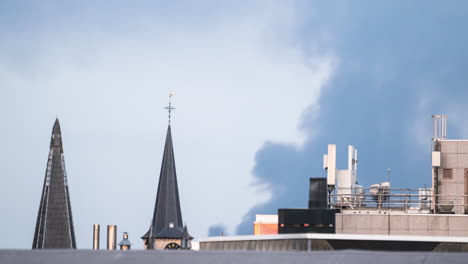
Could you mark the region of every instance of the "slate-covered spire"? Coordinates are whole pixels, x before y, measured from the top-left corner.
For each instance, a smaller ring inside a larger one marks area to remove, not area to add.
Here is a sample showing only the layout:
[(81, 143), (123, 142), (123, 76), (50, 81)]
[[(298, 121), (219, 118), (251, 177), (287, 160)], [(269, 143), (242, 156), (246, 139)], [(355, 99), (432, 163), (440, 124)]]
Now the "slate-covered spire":
[(189, 235), (188, 230), (186, 224), (184, 227), (184, 231), (183, 236), (181, 242), (181, 249), (191, 249), (191, 241), (193, 238), (193, 237)]
[(171, 132), (171, 127), (169, 124), (167, 132), (159, 180), (156, 202), (152, 221), (149, 230), (141, 239), (147, 239), (151, 236), (151, 239), (182, 239), (184, 232), (179, 197), (176, 171)]
[(75, 249), (76, 247), (68, 185), (64, 159), (62, 142), (60, 125), (57, 118), (53, 127), (50, 148), (39, 210), (36, 225), (32, 248), (35, 249)]

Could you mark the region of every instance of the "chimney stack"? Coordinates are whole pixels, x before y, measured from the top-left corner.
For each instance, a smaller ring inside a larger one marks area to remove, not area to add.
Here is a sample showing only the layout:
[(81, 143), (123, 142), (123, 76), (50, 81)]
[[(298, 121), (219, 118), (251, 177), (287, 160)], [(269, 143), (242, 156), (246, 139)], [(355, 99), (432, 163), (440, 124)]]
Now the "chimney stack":
[(100, 225), (98, 224), (94, 224), (93, 227), (93, 250), (99, 250), (100, 236)]
[(116, 240), (117, 226), (115, 225), (107, 225), (107, 250), (116, 250)]

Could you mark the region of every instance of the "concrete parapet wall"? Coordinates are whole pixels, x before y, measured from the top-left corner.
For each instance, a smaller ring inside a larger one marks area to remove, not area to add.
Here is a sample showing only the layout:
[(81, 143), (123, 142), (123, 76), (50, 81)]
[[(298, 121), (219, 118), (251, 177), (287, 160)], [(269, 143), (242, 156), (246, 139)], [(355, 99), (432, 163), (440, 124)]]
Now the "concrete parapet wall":
[(308, 251), (310, 246), (306, 239), (287, 239), (283, 240), (254, 240), (232, 241), (220, 241), (206, 242), (200, 243), (200, 250), (242, 250), (265, 251)]
[(406, 235), (429, 236), (455, 236), (468, 237), (468, 215), (452, 215), (430, 214), (426, 215), (398, 214), (336, 214), (336, 234), (369, 234), (392, 235)]
[(388, 251), (435, 251), (464, 252), (468, 252), (468, 237), (427, 236), (382, 235), (354, 234), (334, 234), (312, 233), (302, 233), (300, 234), (258, 235), (234, 236), (226, 236), (202, 238), (199, 240), (200, 246), (200, 250), (212, 250), (271, 251), (308, 251), (341, 250), (352, 249)]

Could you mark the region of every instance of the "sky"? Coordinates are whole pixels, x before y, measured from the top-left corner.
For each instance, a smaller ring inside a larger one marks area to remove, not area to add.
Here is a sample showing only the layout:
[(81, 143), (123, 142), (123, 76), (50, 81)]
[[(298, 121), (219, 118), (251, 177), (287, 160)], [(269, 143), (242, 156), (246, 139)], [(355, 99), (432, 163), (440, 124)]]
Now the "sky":
[(434, 1), (181, 1), (5, 1), (0, 1), (0, 119), (3, 125), (0, 134), (4, 147), (0, 149), (1, 188), (0, 195), (7, 198), (0, 206), (1, 241), (0, 248), (31, 248), (46, 164), (52, 126), (56, 117), (60, 118), (71, 201), (78, 249), (92, 248), (92, 224), (117, 224), (119, 232), (127, 231), (135, 248), (143, 248), (140, 238), (148, 229), (153, 211), (166, 130), (168, 94), (172, 93), (173, 113), (171, 121), (183, 219), (194, 238), (220, 234), (252, 234), (254, 214), (275, 214), (278, 208), (307, 208), (308, 177), (325, 177), (321, 163), (328, 144), (338, 144), (338, 169), (345, 169), (347, 145), (354, 144), (359, 151), (358, 181), (365, 186), (379, 182), (386, 174), (388, 167), (392, 169), (392, 186), (415, 188), (430, 184), (431, 114), (448, 114), (448, 138), (468, 138), (467, 104), (468, 58), (468, 5), (463, 1), (438, 2)]

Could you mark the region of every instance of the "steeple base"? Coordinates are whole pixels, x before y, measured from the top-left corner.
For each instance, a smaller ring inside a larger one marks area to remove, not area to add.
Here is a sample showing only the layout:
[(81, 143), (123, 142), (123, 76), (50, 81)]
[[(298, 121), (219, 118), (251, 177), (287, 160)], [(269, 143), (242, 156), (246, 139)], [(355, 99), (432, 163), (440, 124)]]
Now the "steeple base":
[[(175, 249), (180, 249), (181, 247), (182, 240), (180, 239), (155, 239), (153, 245), (155, 247), (151, 249), (155, 249), (158, 250)], [(148, 247), (147, 239), (143, 239), (144, 247), (145, 250), (151, 250)]]

